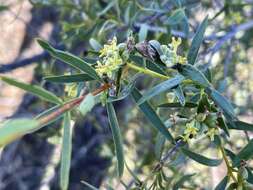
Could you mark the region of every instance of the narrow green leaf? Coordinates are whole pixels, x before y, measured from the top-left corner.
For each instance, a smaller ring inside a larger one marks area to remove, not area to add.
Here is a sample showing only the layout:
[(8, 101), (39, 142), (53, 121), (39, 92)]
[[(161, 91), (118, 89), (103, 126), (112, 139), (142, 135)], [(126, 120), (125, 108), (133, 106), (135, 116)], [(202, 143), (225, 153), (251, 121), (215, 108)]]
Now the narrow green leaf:
[(217, 118), (218, 126), (225, 132), (228, 137), (231, 136), (229, 134), (229, 130), (227, 125), (225, 121), (224, 120), (223, 116)]
[[(144, 102), (144, 103), (139, 105), (139, 107), (144, 114), (147, 119), (151, 122), (153, 127), (160, 132), (166, 137), (166, 139), (173, 143), (174, 143), (174, 139), (164, 124), (154, 110), (148, 102)], [(139, 89), (134, 88), (132, 92), (131, 93), (132, 97), (136, 103), (139, 102), (139, 101), (142, 97), (141, 93), (137, 90)]]
[(178, 64), (177, 67), (179, 68), (177, 68), (180, 73), (181, 74), (186, 77), (186, 78), (191, 80), (195, 82), (199, 85), (204, 87), (208, 87), (211, 86), (211, 85), (207, 79), (201, 71), (195, 67), (191, 65), (187, 64)]
[(199, 163), (207, 166), (211, 166), (211, 167), (220, 165), (222, 161), (222, 159), (211, 159), (203, 156), (199, 154), (193, 152), (187, 149), (183, 148), (181, 148), (182, 152), (187, 156), (193, 160)]
[(42, 99), (55, 104), (62, 104), (62, 103), (61, 99), (57, 97), (57, 96), (50, 92), (38, 86), (34, 85), (32, 85), (17, 81), (13, 79), (6, 77), (2, 76), (0, 79), (5, 82), (11, 85), (15, 86), (35, 95), (41, 98)]
[(120, 130), (117, 119), (115, 111), (113, 106), (112, 103), (107, 103), (106, 105), (108, 116), (109, 121), (111, 129), (114, 142), (115, 148), (118, 164), (118, 174), (120, 178), (123, 174), (124, 168), (124, 158), (123, 147), (123, 143)]
[(198, 106), (196, 103), (192, 102), (185, 102), (185, 104), (183, 107), (180, 102), (174, 102), (172, 103), (164, 103), (157, 106), (157, 107), (166, 108), (178, 108), (182, 107), (193, 108)]
[(185, 16), (185, 14), (184, 9), (180, 8), (176, 10), (172, 13), (172, 14), (168, 19), (166, 23), (167, 24), (171, 25), (175, 25), (181, 23)]
[(144, 60), (142, 57), (134, 55), (130, 55), (129, 59), (131, 60), (137, 65), (150, 70), (158, 73), (163, 75), (167, 75), (165, 66), (160, 65), (155, 62), (148, 60)]
[(182, 89), (180, 85), (177, 86), (177, 87), (173, 89), (174, 92), (181, 105), (184, 106), (186, 102), (184, 94)]
[(193, 65), (195, 62), (197, 58), (198, 52), (203, 40), (205, 31), (208, 24), (208, 16), (205, 17), (205, 18), (199, 26), (193, 39), (191, 45), (190, 49), (188, 53), (187, 59), (189, 64)]
[(65, 75), (55, 76), (48, 76), (43, 78), (44, 80), (57, 83), (66, 83), (81, 82), (90, 81), (95, 79), (89, 76), (89, 75), (85, 73), (80, 73), (82, 74)]
[(175, 87), (181, 83), (183, 81), (184, 77), (180, 75), (178, 75), (173, 78), (165, 81), (157, 85), (151, 89), (144, 93), (143, 97), (137, 102), (138, 105), (142, 104), (153, 97), (174, 87)]
[(5, 5), (0, 5), (0, 12), (3, 11), (10, 9), (9, 8), (9, 6)]
[(185, 182), (191, 179), (191, 177), (195, 175), (196, 174), (187, 174), (189, 175), (185, 175), (180, 178), (173, 186), (172, 190), (177, 190), (181, 189), (181, 188)]
[(252, 170), (248, 167), (246, 167), (248, 174), (247, 182), (251, 184), (253, 184), (253, 175)]
[(110, 102), (120, 101), (121, 100), (127, 97), (128, 95), (129, 97), (129, 95), (133, 89), (135, 84), (135, 80), (131, 80), (133, 81), (131, 82), (125, 86), (125, 85), (123, 86), (117, 97), (108, 97), (107, 101)]
[(93, 38), (92, 37), (89, 41), (90, 44), (93, 49), (98, 52), (102, 47), (102, 46), (98, 41)]
[(98, 75), (93, 67), (89, 64), (80, 58), (70, 53), (55, 49), (48, 43), (47, 42), (40, 39), (37, 40), (41, 47), (46, 50), (54, 57), (64, 62), (77, 69), (86, 73), (91, 77), (93, 78), (101, 81), (101, 79)]
[(225, 176), (215, 188), (215, 190), (225, 190), (226, 187), (229, 180), (229, 177), (227, 176)]
[(88, 183), (84, 181), (81, 181), (81, 183), (88, 187), (90, 190), (99, 190), (99, 189)]
[(247, 161), (248, 160), (253, 156), (253, 139), (251, 139), (247, 145), (237, 154), (237, 156), (239, 159)]
[(163, 149), (166, 139), (164, 135), (161, 133), (159, 131), (156, 137), (155, 150), (155, 155), (157, 160), (160, 160), (161, 158)]
[(142, 24), (140, 28), (140, 30), (138, 34), (138, 36), (139, 42), (140, 42), (144, 41), (147, 37), (148, 32), (148, 28), (146, 24)]
[(234, 109), (230, 102), (216, 90), (211, 88), (209, 88), (208, 87), (207, 92), (212, 99), (215, 103), (218, 106), (228, 115), (233, 119), (236, 119), (235, 112), (234, 114)]
[(2, 147), (20, 138), (26, 134), (33, 132), (35, 129), (39, 129), (40, 127), (38, 121), (33, 119), (12, 119), (14, 120), (10, 120), (6, 121), (0, 125), (0, 147)]
[(227, 123), (229, 129), (241, 130), (246, 131), (253, 131), (253, 124), (251, 124), (241, 121), (237, 120), (239, 121), (234, 121), (235, 126), (233, 125), (230, 124), (232, 123)]
[(78, 109), (82, 114), (84, 116), (89, 112), (90, 112), (95, 105), (96, 103), (95, 96), (94, 96), (90, 93), (88, 94), (87, 94), (84, 100), (83, 100), (78, 108)]
[(61, 158), (60, 177), (60, 184), (61, 190), (67, 190), (68, 188), (69, 182), (69, 178), (71, 165), (71, 161), (72, 143), (72, 134), (73, 126), (71, 126), (70, 115), (70, 113), (69, 112), (64, 115), (63, 126), (63, 132), (62, 147)]

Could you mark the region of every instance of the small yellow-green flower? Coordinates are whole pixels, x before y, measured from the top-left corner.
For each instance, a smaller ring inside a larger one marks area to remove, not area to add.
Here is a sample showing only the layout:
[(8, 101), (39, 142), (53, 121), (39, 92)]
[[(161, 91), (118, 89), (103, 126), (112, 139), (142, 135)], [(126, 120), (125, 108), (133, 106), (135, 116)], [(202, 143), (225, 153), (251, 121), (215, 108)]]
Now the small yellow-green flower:
[(97, 73), (101, 76), (104, 74), (108, 74), (106, 75), (111, 78), (113, 75), (114, 71), (118, 69), (119, 67), (123, 62), (123, 61), (119, 54), (119, 48), (117, 45), (117, 39), (115, 36), (108, 44), (104, 45), (103, 49), (100, 50), (100, 54), (99, 56), (102, 60), (97, 61), (96, 69)]
[(178, 63), (183, 64), (185, 64), (187, 60), (186, 57), (184, 57), (180, 55), (177, 54), (178, 48), (182, 42), (181, 38), (178, 38), (172, 37), (172, 42), (168, 45), (161, 45), (162, 56), (161, 54), (160, 57), (161, 61), (165, 63), (168, 67), (170, 67)]
[(65, 89), (65, 91), (69, 97), (73, 97), (72, 98), (77, 96), (77, 84), (75, 83), (71, 83), (73, 84), (66, 85), (64, 91)]
[(189, 140), (197, 135), (199, 130), (198, 128), (194, 127), (195, 121), (193, 121), (191, 122), (186, 124), (186, 129), (184, 130), (184, 134), (182, 135), (181, 136), (183, 140), (183, 141), (188, 142), (189, 142)]
[(219, 132), (217, 128), (209, 128), (206, 134), (210, 139), (212, 142), (214, 140), (214, 136), (219, 134)]

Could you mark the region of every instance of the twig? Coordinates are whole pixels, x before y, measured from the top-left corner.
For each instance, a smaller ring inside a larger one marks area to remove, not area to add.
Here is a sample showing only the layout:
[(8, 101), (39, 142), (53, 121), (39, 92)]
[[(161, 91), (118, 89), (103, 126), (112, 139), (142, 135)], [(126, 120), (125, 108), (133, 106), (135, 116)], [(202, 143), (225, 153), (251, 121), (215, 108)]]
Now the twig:
[(220, 38), (220, 40), (207, 52), (214, 52), (214, 53), (218, 51), (225, 42), (233, 38), (236, 34), (237, 33), (241, 31), (245, 31), (251, 29), (253, 26), (253, 20), (251, 20), (247, 22), (236, 26), (232, 26), (231, 29), (232, 27), (231, 31), (230, 31), (226, 34)]
[[(38, 120), (40, 126), (42, 126), (46, 124), (59, 116), (64, 113), (70, 110), (81, 103), (84, 99), (85, 99), (86, 95), (82, 96), (81, 96), (65, 104), (57, 110), (46, 116), (39, 119)], [(93, 92), (92, 93), (93, 97), (94, 96), (107, 89), (110, 87), (110, 84), (104, 84), (104, 85), (97, 89)]]
[(43, 52), (30, 58), (28, 58), (18, 61), (12, 63), (6, 64), (0, 66), (0, 73), (5, 73), (11, 71), (20, 67), (26, 66), (31, 64), (37, 62), (47, 59), (50, 57), (49, 53), (45, 52)]

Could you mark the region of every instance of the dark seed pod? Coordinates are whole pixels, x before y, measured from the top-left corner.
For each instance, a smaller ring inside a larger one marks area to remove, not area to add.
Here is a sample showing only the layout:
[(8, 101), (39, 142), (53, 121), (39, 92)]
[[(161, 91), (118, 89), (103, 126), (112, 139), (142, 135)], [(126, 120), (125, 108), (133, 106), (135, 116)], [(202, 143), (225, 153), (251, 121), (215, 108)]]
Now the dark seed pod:
[(142, 41), (144, 42), (140, 42), (135, 45), (136, 50), (142, 55), (147, 58), (152, 59), (150, 60), (154, 61), (158, 55), (157, 53), (150, 45), (147, 41)]

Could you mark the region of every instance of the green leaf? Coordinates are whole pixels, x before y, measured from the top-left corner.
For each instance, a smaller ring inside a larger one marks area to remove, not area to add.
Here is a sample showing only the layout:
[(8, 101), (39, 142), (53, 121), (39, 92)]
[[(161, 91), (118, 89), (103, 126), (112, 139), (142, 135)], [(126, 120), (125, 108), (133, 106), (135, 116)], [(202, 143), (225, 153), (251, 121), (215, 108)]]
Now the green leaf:
[(234, 124), (236, 125), (231, 125), (231, 123), (227, 123), (229, 129), (241, 130), (246, 131), (253, 131), (253, 124), (251, 124), (241, 121), (237, 120), (239, 121), (234, 121)]
[(41, 98), (42, 99), (55, 104), (62, 104), (62, 103), (61, 99), (57, 97), (57, 96), (50, 92), (38, 86), (32, 85), (17, 81), (13, 79), (6, 77), (2, 76), (1, 79), (3, 81), (11, 85), (15, 86), (35, 95)]
[(227, 125), (225, 121), (224, 120), (223, 116), (221, 116), (217, 118), (218, 126), (225, 132), (228, 137), (231, 136), (229, 134), (229, 130)]
[(96, 100), (95, 96), (94, 96), (90, 93), (88, 94), (87, 94), (85, 98), (81, 103), (78, 108), (78, 109), (82, 114), (84, 116), (89, 112), (90, 112), (95, 105), (96, 104)]
[(140, 31), (139, 30), (138, 36), (139, 42), (140, 42), (144, 41), (147, 37), (148, 32), (148, 28), (146, 24), (141, 24)]
[(230, 102), (216, 90), (214, 89), (209, 88), (208, 87), (207, 92), (212, 99), (215, 103), (218, 106), (228, 115), (233, 119), (236, 119), (235, 112), (234, 114), (234, 109)]
[(92, 37), (89, 41), (90, 44), (93, 49), (98, 52), (102, 47), (102, 46), (98, 41), (93, 38)]
[(39, 123), (37, 120), (31, 119), (15, 119), (11, 120), (8, 120), (1, 124), (0, 127), (0, 147), (2, 147), (10, 143), (19, 138), (20, 138), (26, 134), (33, 132), (35, 130), (40, 128)]
[(135, 80), (131, 80), (133, 81), (128, 84), (123, 86), (121, 90), (117, 96), (118, 97), (109, 97), (107, 98), (107, 102), (112, 102), (119, 101), (127, 97), (128, 95), (129, 97), (129, 95), (133, 89), (135, 84)]
[(220, 165), (222, 161), (222, 159), (211, 159), (203, 156), (199, 154), (193, 152), (187, 149), (183, 148), (181, 148), (182, 152), (187, 156), (193, 160), (199, 163), (207, 166), (211, 166), (211, 167)]
[(3, 11), (10, 9), (9, 8), (9, 6), (5, 5), (0, 5), (0, 12)]
[(248, 183), (253, 184), (253, 175), (252, 170), (248, 167), (246, 167), (248, 174), (247, 182), (250, 182)]
[(185, 98), (183, 91), (180, 85), (177, 86), (177, 87), (173, 89), (174, 92), (181, 105), (184, 106), (186, 101)]
[(118, 173), (118, 174), (120, 178), (123, 174), (124, 168), (124, 161), (123, 144), (121, 134), (117, 119), (115, 111), (113, 106), (112, 103), (107, 103), (106, 105), (108, 116), (109, 121), (111, 129), (114, 142), (117, 159)]
[(227, 176), (225, 176), (215, 188), (215, 190), (225, 190), (226, 187), (229, 180), (229, 177)]
[(69, 182), (69, 178), (71, 165), (71, 161), (72, 143), (72, 134), (73, 126), (71, 126), (70, 114), (69, 112), (64, 115), (63, 126), (63, 130), (62, 147), (61, 158), (60, 177), (60, 184), (61, 190), (67, 190), (68, 188)]
[(185, 18), (185, 14), (184, 9), (180, 8), (176, 10), (172, 13), (172, 14), (168, 19), (166, 23), (167, 24), (171, 25), (175, 25), (181, 23), (184, 18)]
[(185, 175), (180, 178), (174, 185), (172, 189), (174, 190), (178, 190), (182, 187), (185, 182), (191, 179), (191, 177), (195, 175), (196, 174), (187, 174), (189, 175)]
[(157, 106), (157, 107), (166, 108), (178, 108), (182, 107), (193, 108), (198, 106), (199, 105), (193, 102), (185, 102), (185, 104), (183, 107), (180, 102), (174, 102), (172, 103), (164, 103)]
[(200, 24), (192, 41), (190, 49), (188, 53), (187, 59), (189, 64), (193, 65), (195, 62), (197, 58), (198, 52), (203, 40), (205, 31), (208, 24), (208, 17), (207, 15), (201, 24)]
[[(153, 127), (160, 132), (166, 137), (166, 139), (173, 143), (174, 143), (174, 139), (164, 124), (154, 110), (148, 102), (144, 102), (144, 103), (139, 105), (139, 107), (144, 114), (147, 119), (151, 122)], [(134, 88), (132, 92), (131, 93), (132, 97), (136, 103), (139, 102), (139, 101), (142, 97), (141, 93), (137, 90), (139, 89)]]
[(239, 166), (241, 160), (247, 161), (248, 160), (251, 158), (252, 158), (253, 154), (253, 139), (251, 139), (247, 145), (238, 153), (233, 161), (233, 166)]
[(161, 65), (159, 65), (155, 62), (153, 62), (149, 60), (144, 60), (142, 57), (134, 55), (130, 55), (129, 59), (135, 63), (135, 64), (144, 68), (146, 68), (153, 71), (163, 75), (167, 75), (165, 67), (164, 67)]
[(41, 47), (46, 50), (54, 57), (64, 62), (77, 69), (86, 73), (91, 77), (93, 78), (101, 81), (101, 79), (98, 75), (93, 67), (89, 64), (80, 58), (70, 53), (55, 49), (48, 43), (47, 42), (40, 39), (37, 40)]
[(44, 80), (57, 83), (66, 83), (81, 82), (90, 81), (95, 79), (89, 76), (89, 75), (85, 73), (80, 73), (82, 74), (65, 75), (55, 76), (48, 76), (43, 78)]
[(181, 74), (187, 78), (195, 82), (199, 85), (204, 87), (208, 87), (211, 86), (211, 85), (207, 79), (201, 71), (195, 67), (191, 65), (187, 64), (178, 64), (177, 67), (179, 68), (177, 68), (180, 74)]
[(155, 150), (155, 155), (157, 160), (160, 160), (161, 158), (163, 149), (166, 139), (164, 135), (161, 133), (159, 131), (156, 137)]
[(90, 190), (99, 190), (99, 189), (88, 183), (84, 181), (81, 181), (81, 183), (88, 187)]
[(153, 97), (174, 87), (178, 85), (183, 81), (184, 77), (180, 75), (178, 75), (171, 79), (169, 79), (157, 85), (151, 89), (144, 93), (143, 97), (137, 102), (138, 105), (142, 104)]

